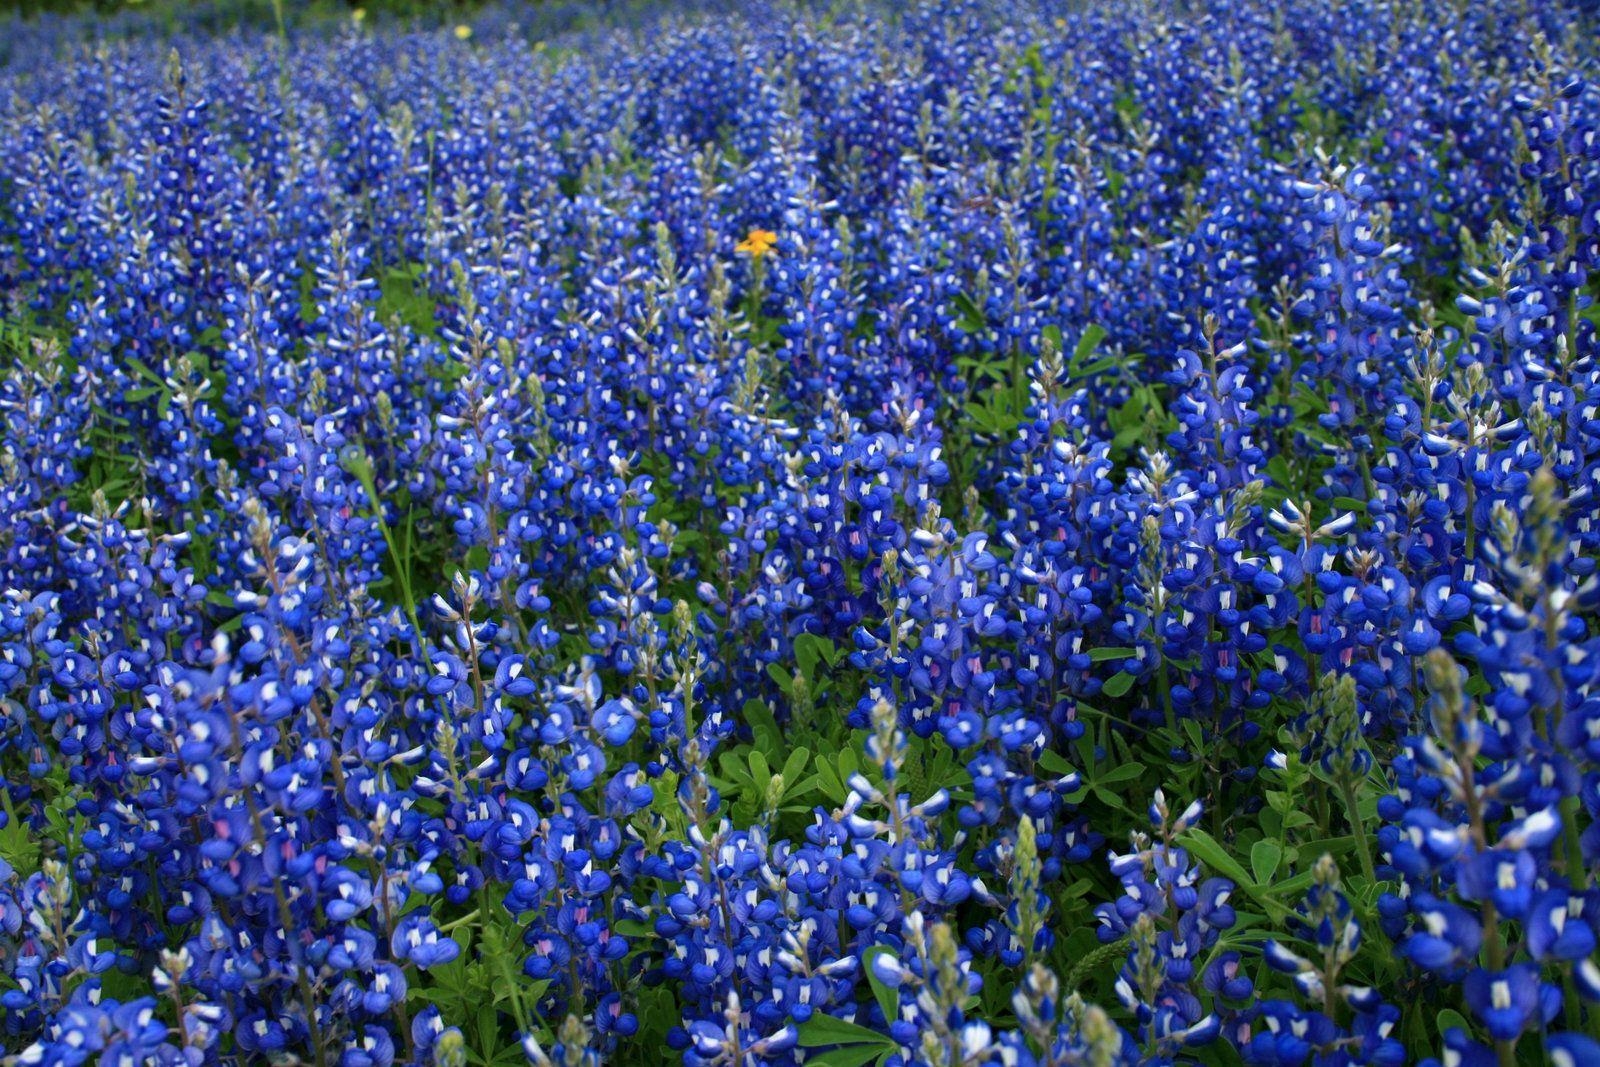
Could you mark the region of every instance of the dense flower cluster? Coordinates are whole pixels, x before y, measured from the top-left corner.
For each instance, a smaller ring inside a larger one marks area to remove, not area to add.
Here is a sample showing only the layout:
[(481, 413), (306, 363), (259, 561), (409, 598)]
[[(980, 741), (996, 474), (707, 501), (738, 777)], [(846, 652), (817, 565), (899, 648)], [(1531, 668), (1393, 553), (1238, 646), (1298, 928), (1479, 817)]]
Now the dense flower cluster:
[(1559, 0), (1444, 4), (965, 0), (954, 5), (638, 10), (612, 25), (507, 7), (437, 30), (365, 20), (216, 34), (175, 21), (9, 23), (0, 90), (0, 1063), (417, 1065), (683, 1063), (1100, 1067), (1191, 1063), (1334, 1067), (1600, 1063), (1600, 91), (1592, 14)]

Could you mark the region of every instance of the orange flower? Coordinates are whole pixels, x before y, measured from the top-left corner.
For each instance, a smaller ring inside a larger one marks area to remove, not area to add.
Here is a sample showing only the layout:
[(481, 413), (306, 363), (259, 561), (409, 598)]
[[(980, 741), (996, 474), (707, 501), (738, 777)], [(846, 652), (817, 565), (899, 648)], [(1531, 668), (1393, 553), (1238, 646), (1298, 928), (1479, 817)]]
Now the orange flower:
[(776, 233), (768, 230), (757, 228), (750, 231), (746, 237), (735, 246), (735, 252), (751, 254), (754, 258), (759, 258), (773, 250), (776, 246), (778, 238)]

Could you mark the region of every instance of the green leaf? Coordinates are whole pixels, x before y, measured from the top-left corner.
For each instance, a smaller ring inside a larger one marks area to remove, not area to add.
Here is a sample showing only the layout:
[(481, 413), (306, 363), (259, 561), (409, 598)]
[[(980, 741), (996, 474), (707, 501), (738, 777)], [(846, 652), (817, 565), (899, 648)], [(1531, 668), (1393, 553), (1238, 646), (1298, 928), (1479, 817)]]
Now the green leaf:
[(1070, 375), (1075, 381), (1093, 377), (1114, 368), (1121, 368), (1130, 366), (1130, 360), (1124, 357), (1109, 356), (1083, 366), (1074, 368)]
[(0, 856), (15, 869), (26, 871), (37, 870), (40, 845), (23, 820), (13, 817), (4, 829), (0, 829)]
[(166, 379), (138, 360), (131, 358), (126, 358), (126, 363), (142, 377), (153, 383), (160, 390), (164, 390), (168, 387)]
[(800, 634), (794, 641), (795, 658), (802, 674), (809, 679), (816, 679), (816, 666), (822, 657), (818, 646), (820, 639), (810, 634)]
[(780, 810), (799, 812), (809, 812), (811, 805), (803, 802), (820, 788), (820, 776), (814, 774), (792, 785), (786, 778), (784, 794), (784, 800), (796, 803), (785, 804)]
[(746, 701), (743, 710), (743, 718), (751, 727), (757, 746), (769, 756), (776, 756), (784, 745), (783, 736), (770, 709), (764, 701), (755, 698)]
[(884, 1034), (822, 1012), (817, 1012), (799, 1028), (799, 1046), (809, 1048), (867, 1044), (879, 1047), (894, 1047), (894, 1041)]
[(820, 759), (817, 764), (819, 783), (823, 793), (829, 800), (837, 804), (841, 804), (846, 800), (848, 793), (838, 772), (827, 759)]
[(730, 751), (722, 754), (719, 759), (721, 776), (731, 784), (738, 786), (748, 786), (754, 779), (754, 775), (749, 769), (748, 761), (741, 761), (739, 751)]
[(1351, 835), (1347, 834), (1333, 837), (1312, 839), (1301, 842), (1299, 846), (1301, 852), (1309, 856), (1318, 857), (1325, 853), (1331, 854), (1336, 858), (1345, 854), (1354, 852), (1356, 839)]
[(491, 1003), (482, 1005), (478, 1010), (476, 1024), (479, 1041), (479, 1052), (491, 1056), (499, 1047), (499, 1018), (497, 1008)]
[(1102, 775), (1097, 775), (1094, 780), (1095, 784), (1101, 786), (1112, 785), (1137, 779), (1143, 775), (1145, 771), (1144, 765), (1136, 762), (1121, 764), (1112, 768)]
[(1083, 332), (1075, 348), (1071, 363), (1076, 364), (1095, 351), (1101, 342), (1107, 335), (1106, 329), (1097, 324), (1090, 324)]
[(987, 325), (986, 315), (971, 296), (964, 292), (958, 292), (953, 299), (956, 309), (960, 313), (955, 327), (965, 333), (979, 333), (986, 329)]
[(767, 672), (783, 693), (787, 695), (792, 695), (794, 687), (794, 678), (791, 674), (776, 663), (768, 663)]
[(1106, 695), (1115, 698), (1126, 694), (1132, 687), (1134, 680), (1134, 675), (1124, 672), (1119, 672), (1104, 683), (1102, 690)]
[(800, 781), (810, 756), (809, 750), (804, 747), (799, 747), (792, 752), (786, 760), (781, 771), (785, 787), (784, 791), (787, 796)]
[(1256, 883), (1249, 873), (1236, 861), (1228, 850), (1202, 829), (1192, 828), (1183, 835), (1184, 844), (1209, 867), (1231, 879), (1242, 888), (1254, 888)]
[(1291, 877), (1279, 880), (1269, 887), (1263, 887), (1265, 892), (1271, 893), (1275, 897), (1283, 897), (1291, 899), (1296, 899), (1310, 888), (1314, 880), (1314, 871), (1308, 869)]
[(1293, 406), (1298, 409), (1303, 406), (1306, 412), (1326, 413), (1331, 410), (1327, 399), (1304, 384), (1298, 384), (1292, 399)]
[(1110, 789), (1103, 788), (1097, 785), (1088, 787), (1094, 796), (1109, 807), (1131, 814), (1131, 810), (1118, 793)]
[(1102, 647), (1093, 649), (1089, 652), (1090, 662), (1100, 662), (1124, 659), (1138, 655), (1138, 650), (1134, 648), (1116, 647)]
[(825, 1067), (860, 1067), (872, 1060), (887, 1056), (893, 1051), (893, 1047), (873, 1044), (854, 1044), (842, 1046), (808, 1056), (804, 1060), (807, 1064)]
[(1065, 757), (1051, 749), (1045, 749), (1040, 752), (1037, 761), (1039, 766), (1053, 774), (1063, 775), (1075, 773), (1076, 769)]
[(841, 655), (841, 650), (829, 639), (813, 634), (801, 634), (794, 639), (796, 659), (807, 678), (813, 679), (817, 677), (816, 667), (819, 662), (826, 663), (830, 669), (836, 664)]
[(1269, 883), (1282, 861), (1283, 849), (1279, 843), (1269, 840), (1257, 841), (1252, 847), (1250, 855), (1251, 868), (1255, 881), (1260, 884)]
[(1146, 428), (1141, 425), (1133, 425), (1116, 432), (1112, 443), (1114, 448), (1120, 451), (1126, 450), (1132, 444), (1142, 439)]
[(898, 1018), (898, 994), (881, 981), (872, 970), (871, 963), (880, 955), (893, 954), (893, 950), (887, 946), (879, 945), (868, 951), (863, 958), (864, 968), (875, 999), (887, 1020), (894, 1020)]

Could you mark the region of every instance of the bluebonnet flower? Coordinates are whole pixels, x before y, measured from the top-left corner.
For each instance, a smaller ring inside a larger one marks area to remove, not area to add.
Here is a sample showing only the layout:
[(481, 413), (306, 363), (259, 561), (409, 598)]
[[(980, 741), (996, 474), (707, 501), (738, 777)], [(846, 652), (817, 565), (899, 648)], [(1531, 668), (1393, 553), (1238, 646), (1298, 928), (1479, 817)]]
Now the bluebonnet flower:
[[(8, 22), (0, 70), (0, 587), (0, 1024), (24, 1063), (293, 1061), (461, 1067), (472, 1050), (566, 1064), (672, 1053), (690, 1063), (1179, 1063), (1220, 1039), (1255, 1063), (1509, 1062), (1520, 1053), (1577, 1065), (1595, 1058), (1600, 706), (1595, 697), (1600, 408), (1592, 286), (1600, 229), (1594, 44), (1570, 3), (1487, 0), (1442, 19), (1427, 6), (1237, 3), (1108, 6), (1068, 19), (1038, 3), (916, 4), (904, 10), (592, 13), (580, 5), (488, 6), (465, 37), (372, 20), (216, 34), (197, 10)], [(1082, 949), (1094, 870), (1107, 857), (1120, 894), (1095, 909), (1105, 944), (1058, 978), (1049, 962)], [(1138, 813), (1157, 776), (1196, 803)], [(1451, 1024), (1438, 1037), (1395, 1023), (1399, 1004)], [(1348, 880), (1309, 858), (1344, 844)], [(1102, 1011), (1062, 981), (1117, 998)], [(1292, 914), (1279, 880), (1310, 887)]]

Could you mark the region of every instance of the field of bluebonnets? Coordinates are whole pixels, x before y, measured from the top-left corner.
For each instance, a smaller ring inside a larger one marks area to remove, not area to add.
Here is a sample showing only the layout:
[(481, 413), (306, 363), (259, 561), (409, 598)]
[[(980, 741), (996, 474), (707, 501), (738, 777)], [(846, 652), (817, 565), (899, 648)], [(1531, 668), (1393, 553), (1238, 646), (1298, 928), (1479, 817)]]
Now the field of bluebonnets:
[(560, 9), (486, 9), (456, 28), (360, 18), (214, 32), (176, 20), (11, 22), (0, 63), (0, 802), (0, 1061), (9, 1064), (686, 1065), (1594, 1065), (1600, 1062), (1600, 338), (1600, 104), (1593, 25), (1560, 0), (992, 3), (916, 7), (634, 9), (562, 22)]

